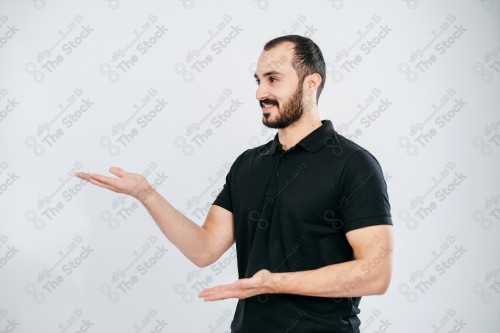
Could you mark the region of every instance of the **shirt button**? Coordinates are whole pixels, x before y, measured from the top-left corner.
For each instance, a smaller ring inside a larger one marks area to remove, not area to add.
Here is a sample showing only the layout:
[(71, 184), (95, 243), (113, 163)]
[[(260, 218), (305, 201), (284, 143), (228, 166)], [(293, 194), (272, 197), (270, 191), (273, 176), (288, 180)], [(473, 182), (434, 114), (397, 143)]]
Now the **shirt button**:
[(279, 176), (279, 172), (276, 172), (276, 176)]

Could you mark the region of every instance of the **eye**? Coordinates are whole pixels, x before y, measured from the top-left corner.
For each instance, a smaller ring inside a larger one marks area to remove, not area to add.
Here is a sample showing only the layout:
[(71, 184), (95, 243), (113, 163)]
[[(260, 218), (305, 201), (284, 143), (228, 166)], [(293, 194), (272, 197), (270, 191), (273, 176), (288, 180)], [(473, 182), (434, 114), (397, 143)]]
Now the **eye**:
[(270, 82), (274, 82), (273, 83), (278, 81), (279, 80), (275, 77), (270, 77), (269, 80)]
[(259, 85), (260, 84), (260, 80), (256, 79), (256, 84)]

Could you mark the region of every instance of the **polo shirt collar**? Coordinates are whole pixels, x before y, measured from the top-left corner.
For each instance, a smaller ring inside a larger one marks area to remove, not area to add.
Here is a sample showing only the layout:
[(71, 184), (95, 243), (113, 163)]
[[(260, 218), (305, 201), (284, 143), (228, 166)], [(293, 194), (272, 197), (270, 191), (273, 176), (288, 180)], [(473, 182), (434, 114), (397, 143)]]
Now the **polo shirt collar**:
[[(300, 141), (297, 144), (307, 151), (311, 152), (315, 152), (325, 145), (325, 140), (327, 137), (331, 137), (335, 135), (335, 131), (333, 125), (331, 121), (327, 119), (321, 121), (322, 125), (310, 133)], [(271, 142), (266, 145), (262, 155), (274, 155), (276, 152), (278, 147), (282, 147), (279, 141), (279, 137), (277, 132), (274, 138)]]

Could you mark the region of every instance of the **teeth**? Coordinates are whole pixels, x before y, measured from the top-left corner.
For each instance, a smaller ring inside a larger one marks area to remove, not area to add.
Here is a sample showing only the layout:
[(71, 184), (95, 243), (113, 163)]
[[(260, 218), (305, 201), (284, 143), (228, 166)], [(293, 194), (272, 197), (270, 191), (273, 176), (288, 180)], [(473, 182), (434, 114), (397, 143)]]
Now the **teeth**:
[(270, 104), (262, 102), (261, 101), (261, 105), (262, 109), (269, 109), (275, 106), (274, 104)]

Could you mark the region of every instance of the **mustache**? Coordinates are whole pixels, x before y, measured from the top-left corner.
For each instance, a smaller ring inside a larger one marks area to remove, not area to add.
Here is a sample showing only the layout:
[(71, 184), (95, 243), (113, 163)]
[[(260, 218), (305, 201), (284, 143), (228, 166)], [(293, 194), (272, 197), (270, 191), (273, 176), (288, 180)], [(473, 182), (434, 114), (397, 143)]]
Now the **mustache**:
[(263, 100), (260, 100), (259, 103), (262, 108), (263, 106), (263, 104), (273, 105), (277, 106), (279, 105), (277, 101), (277, 100), (267, 98)]

